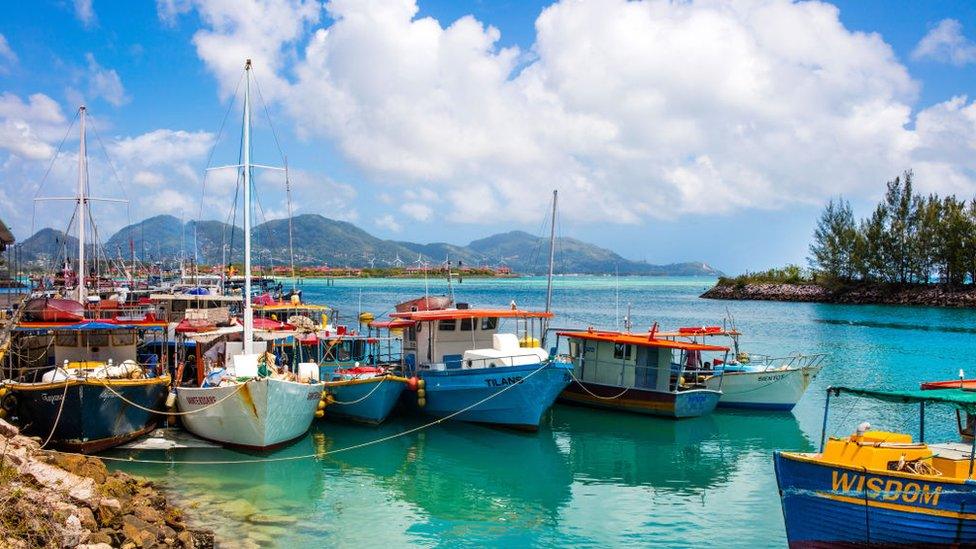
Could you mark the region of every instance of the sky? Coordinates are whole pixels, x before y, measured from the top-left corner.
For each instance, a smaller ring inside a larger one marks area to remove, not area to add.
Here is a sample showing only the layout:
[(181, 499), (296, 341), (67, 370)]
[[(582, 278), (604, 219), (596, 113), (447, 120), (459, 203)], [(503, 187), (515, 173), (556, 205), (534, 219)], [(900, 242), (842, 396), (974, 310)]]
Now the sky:
[[(67, 204), (34, 198), (73, 195), (77, 180), (78, 106), (86, 104), (89, 117), (88, 149), (92, 195), (128, 200), (128, 206), (101, 202), (94, 210), (103, 235), (150, 215), (166, 213), (187, 219), (230, 219), (235, 189), (234, 173), (205, 168), (237, 163), (241, 125), (240, 83), (245, 57), (254, 59), (254, 161), (289, 166), (292, 211), (348, 220), (380, 238), (462, 244), (500, 231), (521, 230), (543, 236), (552, 189), (559, 189), (558, 233), (608, 247), (628, 258), (658, 263), (702, 260), (730, 274), (792, 263), (803, 264), (819, 211), (832, 196), (850, 199), (858, 216), (866, 216), (890, 179), (911, 168), (919, 192), (976, 196), (976, 3), (855, 0), (841, 2), (596, 0), (451, 2), (443, 0), (159, 0), (155, 3), (88, 0), (43, 1), (7, 5), (0, 27), (0, 214), (20, 240), (46, 225), (64, 229), (71, 214)], [(286, 217), (289, 207), (282, 172), (266, 171), (256, 176), (260, 220)]]

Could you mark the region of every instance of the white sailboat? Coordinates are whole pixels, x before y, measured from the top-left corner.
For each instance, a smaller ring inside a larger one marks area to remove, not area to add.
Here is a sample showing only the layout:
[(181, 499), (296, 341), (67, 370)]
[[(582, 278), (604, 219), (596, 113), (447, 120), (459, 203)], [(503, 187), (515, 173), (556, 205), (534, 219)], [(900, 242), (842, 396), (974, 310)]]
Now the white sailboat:
[(240, 353), (226, 358), (226, 371), (237, 379), (247, 377), (246, 381), (227, 385), (177, 388), (177, 400), (184, 426), (196, 436), (227, 445), (255, 449), (266, 449), (284, 444), (305, 434), (316, 415), (324, 390), (321, 382), (307, 383), (259, 375), (259, 355), (254, 352), (254, 319), (251, 295), (251, 173), (253, 166), (250, 156), (250, 81), (251, 61), (247, 59), (245, 67), (243, 142), (243, 163), (235, 168), (243, 170), (244, 287), (243, 340)]

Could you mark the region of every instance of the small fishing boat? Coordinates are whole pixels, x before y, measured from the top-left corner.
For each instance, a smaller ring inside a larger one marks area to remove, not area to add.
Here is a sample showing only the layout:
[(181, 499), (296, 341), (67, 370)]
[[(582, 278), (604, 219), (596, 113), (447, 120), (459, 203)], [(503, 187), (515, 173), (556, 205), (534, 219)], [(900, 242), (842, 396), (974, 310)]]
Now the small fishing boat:
[(37, 297), (29, 299), (25, 304), (23, 315), (26, 320), (41, 322), (74, 322), (83, 320), (85, 316), (85, 309), (83, 304), (75, 300), (46, 297)]
[[(958, 379), (922, 383), (920, 388), (923, 390), (932, 390), (956, 388), (974, 392), (976, 392), (976, 379), (965, 379), (964, 372), (960, 370)], [(972, 413), (955, 410), (956, 422), (959, 435), (963, 440), (972, 441), (976, 430), (976, 413)]]
[(420, 297), (400, 303), (395, 306), (395, 311), (399, 313), (445, 309), (453, 305), (453, 299), (449, 296), (435, 295), (425, 296)]
[(722, 394), (721, 387), (709, 387), (706, 380), (713, 375), (710, 361), (702, 361), (702, 352), (720, 353), (727, 358), (729, 347), (659, 338), (654, 327), (646, 334), (588, 329), (584, 331), (560, 331), (556, 336), (567, 338), (569, 345), (569, 359), (573, 366), (573, 380), (559, 396), (561, 402), (609, 409), (676, 418), (696, 417), (713, 412)]
[[(407, 376), (419, 377), (416, 403), (426, 414), (456, 420), (506, 426), (528, 430), (537, 430), (543, 415), (570, 380), (570, 363), (551, 359), (548, 352), (539, 346), (534, 330), (537, 320), (541, 331), (543, 320), (553, 317), (551, 313), (525, 311), (517, 309), (469, 309), (466, 304), (458, 304), (457, 308), (392, 313), (405, 326), (404, 353), (404, 368)], [(522, 336), (512, 333), (499, 333), (499, 319), (512, 319), (522, 327)]]
[[(789, 547), (840, 546), (956, 547), (976, 545), (976, 481), (974, 477), (975, 445), (956, 442), (925, 443), (925, 408), (933, 404), (947, 406), (964, 413), (976, 412), (976, 393), (958, 388), (905, 391), (887, 391), (842, 387), (828, 388), (824, 416), (824, 431), (818, 453), (774, 452), (774, 461)], [(909, 434), (875, 430), (865, 421), (848, 437), (826, 439), (827, 414), (831, 397), (850, 395), (887, 403), (915, 405), (920, 414), (918, 442)]]
[[(153, 430), (159, 421), (155, 411), (161, 411), (171, 382), (161, 366), (167, 357), (140, 353), (138, 346), (141, 334), (154, 333), (160, 336), (165, 335), (165, 323), (150, 320), (138, 322), (112, 321), (92, 321), (52, 323), (24, 322), (15, 328), (13, 345), (20, 357), (3, 383), (2, 410), (29, 435), (37, 436), (56, 448), (85, 453), (95, 453), (129, 441)], [(46, 352), (30, 345), (45, 342)]]
[[(180, 386), (176, 388), (176, 399), (185, 428), (196, 436), (230, 446), (264, 450), (283, 445), (304, 435), (324, 406), (322, 384), (311, 376), (278, 367), (276, 355), (269, 352), (265, 341), (255, 341), (255, 317), (252, 299), (251, 248), (252, 171), (250, 134), (251, 128), (251, 107), (250, 100), (251, 62), (248, 58), (244, 68), (244, 110), (242, 140), (243, 162), (234, 168), (241, 171), (243, 194), (244, 271), (242, 292), (243, 302), (242, 326), (230, 326), (196, 334), (186, 334), (196, 342), (198, 376), (207, 375), (197, 387)], [(258, 318), (259, 328), (271, 328), (268, 339), (293, 339), (296, 334), (288, 331), (291, 326), (271, 318)], [(209, 350), (219, 351), (209, 368), (199, 363)], [(231, 334), (240, 333), (241, 341), (230, 341)], [(212, 348), (204, 352), (203, 345), (208, 345)]]
[(683, 327), (673, 332), (658, 333), (659, 338), (697, 342), (712, 337), (725, 337), (730, 339), (732, 352), (728, 361), (718, 359), (712, 362), (712, 368), (716, 375), (706, 378), (705, 383), (707, 388), (723, 391), (717, 407), (785, 411), (791, 411), (823, 367), (827, 354), (802, 355), (798, 354), (781, 357), (740, 352), (739, 341), (741, 333), (734, 329), (729, 330), (719, 326)]

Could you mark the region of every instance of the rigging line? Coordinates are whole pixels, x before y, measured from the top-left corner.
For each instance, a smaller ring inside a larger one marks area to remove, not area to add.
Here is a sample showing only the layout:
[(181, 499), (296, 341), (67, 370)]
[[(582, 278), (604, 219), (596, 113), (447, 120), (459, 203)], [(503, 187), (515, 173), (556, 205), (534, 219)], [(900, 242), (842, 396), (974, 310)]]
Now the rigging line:
[[(237, 99), (241, 83), (244, 77), (244, 72), (242, 72), (237, 84), (233, 95), (230, 101), (220, 124), (213, 144), (208, 155), (206, 165), (207, 168), (211, 167), (212, 160), (227, 120), (232, 109)], [(202, 183), (200, 205), (197, 219), (201, 219), (203, 210), (208, 172), (205, 170)]]
[(297, 284), (295, 266), (293, 240), (293, 217), (291, 197), (291, 191), (288, 167), (287, 156), (284, 160), (285, 174), (286, 198), (288, 217), (289, 254), (290, 254), (291, 271), (293, 294)]
[(70, 123), (55, 152), (39, 184), (34, 196), (35, 200), (38, 197), (43, 186), (53, 167), (54, 163), (59, 155), (66, 140), (70, 132), (74, 125), (75, 121), (77, 121), (80, 114), (80, 109), (76, 111), (75, 116)]
[(284, 154), (275, 128), (271, 119), (267, 104), (264, 99), (254, 70), (252, 66), (252, 80), (254, 81), (256, 89), (258, 93), (259, 100), (261, 101), (263, 108), (277, 148), (283, 162), (287, 165), (287, 160)]
[(94, 117), (89, 114), (88, 117), (88, 125), (90, 125), (92, 132), (95, 136), (106, 158), (106, 160), (118, 183), (121, 191), (126, 200), (129, 199), (122, 181), (116, 169), (100, 136), (94, 123)]

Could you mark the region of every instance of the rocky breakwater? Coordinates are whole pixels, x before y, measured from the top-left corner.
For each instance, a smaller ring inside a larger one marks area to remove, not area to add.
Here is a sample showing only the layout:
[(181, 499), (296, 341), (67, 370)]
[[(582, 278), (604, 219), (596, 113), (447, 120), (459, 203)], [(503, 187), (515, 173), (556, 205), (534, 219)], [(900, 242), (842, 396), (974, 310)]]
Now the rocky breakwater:
[(20, 435), (15, 427), (0, 419), (0, 535), (0, 546), (18, 548), (48, 547), (127, 548), (199, 548), (214, 547), (213, 533), (188, 527), (180, 510), (168, 504), (166, 499), (152, 483), (119, 472), (109, 473), (102, 461), (93, 457), (42, 451), (37, 440)]
[(941, 285), (907, 285), (862, 283), (832, 287), (811, 283), (743, 283), (731, 282), (718, 284), (701, 295), (702, 298), (737, 300), (757, 300), (851, 304), (874, 304), (911, 305), (941, 307), (976, 307), (976, 288), (970, 287), (953, 288)]

